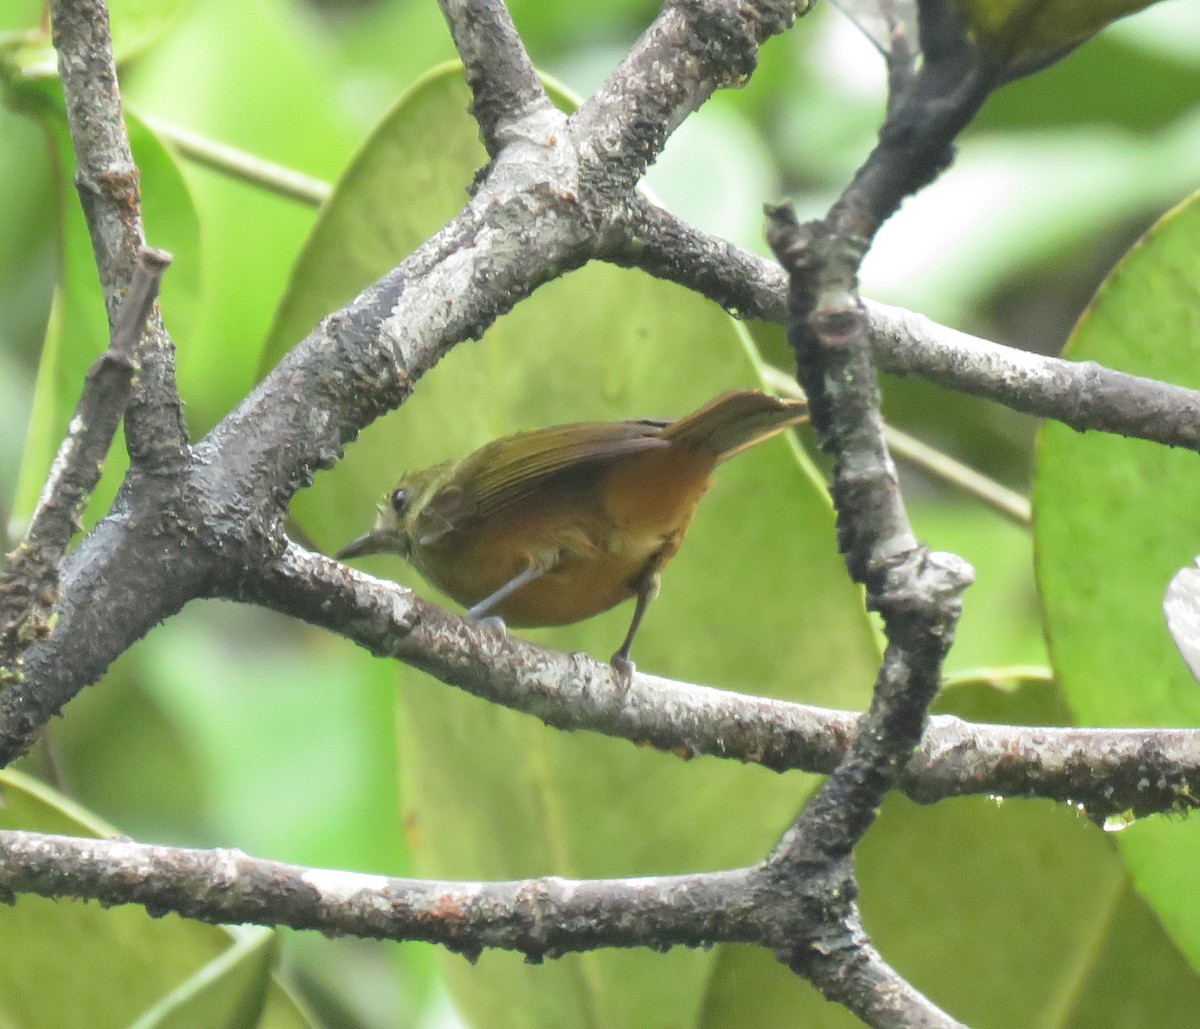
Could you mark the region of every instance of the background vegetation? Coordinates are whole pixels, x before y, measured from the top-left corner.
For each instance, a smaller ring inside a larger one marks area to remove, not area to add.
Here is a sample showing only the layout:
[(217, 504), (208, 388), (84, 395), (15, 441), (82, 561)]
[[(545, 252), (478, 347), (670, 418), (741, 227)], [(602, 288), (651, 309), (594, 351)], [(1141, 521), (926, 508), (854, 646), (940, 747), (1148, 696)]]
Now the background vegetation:
[[(72, 704), (21, 770), (73, 799), (77, 810), (21, 777), (6, 779), (0, 821), (15, 827), (111, 824), (142, 841), (241, 848), (260, 857), (385, 873), (614, 875), (720, 866), (762, 853), (812, 784), (803, 777), (635, 752), (624, 742), (554, 734), (529, 718), (496, 711), (333, 638), (258, 610), (197, 602), (152, 634)], [(211, 428), (318, 318), (418, 244), (456, 211), (481, 156), (459, 79), (430, 70), (455, 53), (434, 3), (189, 0), (147, 5), (113, 0), (112, 13), (151, 241), (176, 255), (161, 296), (194, 438)], [(131, 910), (25, 900), (0, 914), (0, 1025), (154, 1023), (192, 1015), (198, 1024), (452, 1025), (460, 1013), (482, 1025), (664, 1024), (671, 1011), (704, 1025), (846, 1025), (854, 1020), (759, 953), (602, 954), (530, 968), (508, 955), (438, 960), (431, 949), (283, 933), (279, 980), (270, 981), (276, 934), (239, 936)], [(1104, 32), (1055, 67), (1000, 90), (965, 137), (954, 169), (888, 223), (865, 268), (864, 293), (991, 339), (1056, 353), (1099, 283), (1139, 234), (1196, 187), (1200, 130), (1200, 11), (1186, 0), (1169, 0)], [(1155, 817), (1107, 839), (1085, 819), (1045, 802), (950, 801), (926, 809), (894, 796), (860, 852), (864, 916), (882, 951), (921, 989), (974, 1025), (1188, 1025), (1200, 998), (1200, 918), (1191, 918), (1192, 825)], [(942, 709), (982, 719), (1033, 724), (1196, 724), (1194, 690), (1158, 622), (1124, 618), (1134, 594), (1121, 569), (1189, 562), (1187, 462), (1146, 473), (1139, 444), (1118, 461), (1112, 437), (1080, 438), (1047, 433), (1037, 489), (1044, 599), (1066, 628), (1053, 640), (1061, 686), (1050, 680), (1030, 530), (907, 470), (914, 521), (923, 539), (976, 565)], [(512, 429), (579, 417), (681, 413), (729, 383), (754, 383), (759, 359), (784, 361), (777, 328), (738, 325), (704, 301), (635, 273), (592, 266), (545, 289), (423, 381), (412, 404), (370, 432), (294, 506), (304, 528), (327, 553), (367, 527), (375, 498), (403, 471)], [(647, 670), (841, 707), (863, 707), (875, 661), (875, 638), (842, 574), (811, 465), (780, 443), (729, 466), (649, 619), (637, 658)], [(108, 336), (88, 242), (71, 184), (70, 155), (39, 2), (5, 1), (0, 31), (10, 32), (0, 138), (0, 498), (17, 529), (29, 514), (87, 365)], [(646, 184), (672, 211), (761, 253), (761, 202), (791, 196), (802, 216), (824, 209), (869, 149), (883, 111), (883, 68), (867, 42), (826, 4), (768, 45), (746, 89), (722, 92), (675, 134)], [(1021, 492), (1030, 489), (1036, 425), (1012, 412), (908, 379), (884, 382), (888, 418)], [(656, 13), (651, 3), (570, 4), (514, 0), (513, 16), (540, 68), (577, 96), (592, 90)], [(174, 125), (339, 186), (325, 210), (185, 155)], [(1080, 330), (1077, 354), (1196, 387), (1194, 335), (1153, 349), (1136, 319), (1117, 347), (1111, 333)], [(603, 657), (619, 638), (625, 613), (536, 638)], [(1178, 543), (1147, 543), (1139, 525), (1170, 501), (1162, 533)], [(784, 483), (748, 529), (743, 498), (763, 496), (766, 482)], [(1175, 219), (1184, 280), (1195, 214)], [(1078, 600), (1106, 589), (1109, 604), (1083, 625)], [(122, 469), (114, 462), (92, 510), (106, 511)], [(782, 532), (800, 509), (815, 528), (810, 539)], [(1190, 308), (1185, 300), (1168, 321), (1183, 338)], [(383, 558), (368, 568), (400, 578), (408, 573)], [(1114, 536), (1135, 542), (1114, 558), (1105, 547)], [(798, 573), (812, 592), (784, 595)]]

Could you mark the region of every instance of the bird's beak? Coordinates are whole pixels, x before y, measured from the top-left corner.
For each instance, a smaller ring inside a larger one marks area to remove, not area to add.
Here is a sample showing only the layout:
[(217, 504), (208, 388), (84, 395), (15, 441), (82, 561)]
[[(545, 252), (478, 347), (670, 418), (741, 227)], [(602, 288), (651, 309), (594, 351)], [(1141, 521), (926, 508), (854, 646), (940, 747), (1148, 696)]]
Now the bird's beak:
[(376, 527), (366, 534), (355, 539), (343, 547), (334, 556), (338, 561), (382, 552), (403, 553), (400, 539), (394, 528)]

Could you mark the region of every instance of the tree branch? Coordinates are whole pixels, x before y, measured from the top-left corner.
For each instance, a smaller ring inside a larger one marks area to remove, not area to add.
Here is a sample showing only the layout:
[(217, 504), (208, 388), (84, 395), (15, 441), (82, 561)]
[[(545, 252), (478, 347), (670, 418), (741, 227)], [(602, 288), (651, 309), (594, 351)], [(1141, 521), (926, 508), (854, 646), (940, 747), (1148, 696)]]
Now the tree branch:
[(868, 305), (873, 342), (882, 367), (897, 375), (919, 375), (968, 394), (995, 401), (1023, 413), (1059, 421), (1078, 431), (1100, 431), (1200, 451), (1200, 392), (1168, 383), (1116, 371), (1092, 362), (1077, 362), (1038, 355), (940, 327), (922, 315), (878, 304)]
[[(389, 581), (374, 578), (292, 544), (262, 574), (245, 583), (243, 599), (296, 616), (349, 638), (377, 656), (397, 658), (475, 696), (535, 716), (548, 725), (567, 731), (590, 730), (674, 753), (725, 758), (760, 765), (774, 771), (832, 772), (848, 752), (861, 715), (679, 682), (637, 672), (626, 690), (614, 681), (609, 666), (580, 655), (547, 650), (459, 618)], [(1125, 730), (1022, 727), (970, 723), (951, 716), (934, 716), (897, 785), (912, 798), (927, 804), (950, 796), (981, 795), (1047, 798), (1081, 806), (1097, 821), (1129, 811), (1140, 814), (1188, 809), (1200, 804), (1200, 730)]]
[[(598, 251), (598, 227), (611, 222), (626, 200), (627, 182), (604, 162), (645, 164), (659, 149), (666, 134), (606, 136), (629, 115), (611, 106), (632, 82), (652, 79), (662, 53), (642, 47), (613, 75), (607, 95), (592, 102), (589, 117), (570, 124), (558, 111), (539, 112), (522, 146), (505, 146), (463, 212), (404, 262), (324, 321), (280, 363), (239, 406), (193, 449), (179, 478), (170, 484), (134, 479), (120, 501), (137, 509), (137, 518), (101, 522), (64, 566), (62, 612), (51, 638), (29, 649), (26, 672), (31, 689), (0, 693), (0, 764), (27, 747), (38, 727), (148, 629), (194, 596), (241, 595), (245, 580), (282, 551), (286, 504), (319, 468), (330, 467), (361, 428), (405, 400), (416, 381), (459, 341), (478, 337), (498, 317), (544, 282), (586, 262)], [(698, 80), (729, 81), (744, 73), (745, 53), (679, 34), (678, 14), (669, 8), (647, 35), (657, 38), (665, 31), (691, 50), (671, 58), (680, 65), (676, 89), (691, 97)], [(745, 38), (785, 27), (785, 19), (763, 15)], [(69, 93), (86, 89), (85, 77), (63, 78)], [(125, 601), (114, 608), (96, 607), (101, 598)], [(725, 7), (710, 0), (714, 18)], [(106, 115), (116, 118), (115, 94)], [(90, 44), (105, 50), (106, 35)], [(733, 21), (755, 9), (747, 3)]]
[[(532, 962), (605, 947), (709, 946), (725, 941), (771, 946), (779, 932), (778, 901), (764, 887), (761, 867), (688, 875), (617, 879), (569, 880), (556, 877), (489, 883), (409, 879), (312, 868), (252, 858), (236, 850), (203, 851), (141, 844), (121, 839), (90, 839), (6, 830), (0, 832), (0, 897), (13, 901), (18, 893), (97, 900), (107, 905), (135, 903), (158, 915), (168, 911), (210, 923), (251, 923), (358, 936), (440, 944), (473, 960), (486, 948), (515, 950)], [(957, 1026), (914, 990), (866, 944), (852, 966), (838, 968), (853, 1009), (872, 1026)]]
[[(787, 334), (820, 444), (834, 459), (831, 493), (837, 514), (838, 541), (851, 577), (865, 587), (868, 607), (881, 613), (888, 642), (870, 704), (846, 755), (785, 834), (767, 862), (782, 888), (795, 880), (797, 921), (817, 921), (820, 930), (808, 936), (796, 933), (780, 957), (825, 993), (878, 1025), (954, 1025), (951, 1019), (870, 956), (858, 919), (852, 853), (919, 742), (960, 614), (962, 593), (974, 578), (969, 564), (954, 555), (931, 552), (915, 540), (885, 441), (865, 310), (858, 295), (858, 270), (878, 228), (903, 200), (933, 178), (950, 159), (952, 142), (986, 97), (965, 36), (946, 49), (932, 45), (961, 22), (955, 8), (931, 0), (918, 0), (924, 60), (914, 79), (897, 73), (878, 145), (824, 218), (801, 226), (790, 207), (769, 211), (768, 240), (789, 276)], [(896, 1003), (864, 1007), (883, 994)]]
[(489, 155), (494, 158), (506, 144), (517, 123), (552, 106), (513, 23), (504, 0), (438, 0), (464, 65), (473, 100), (471, 111), (478, 124)]
[[(872, 352), (880, 368), (897, 375), (917, 375), (937, 384), (1002, 404), (1021, 413), (1060, 421), (1079, 431), (1101, 431), (1200, 451), (1200, 392), (1147, 378), (1122, 373), (1091, 362), (1075, 362), (1024, 351), (939, 325), (921, 314), (864, 299)], [(623, 235), (609, 239), (605, 257), (621, 266), (638, 268), (701, 293), (738, 317), (780, 322), (786, 321), (787, 277), (780, 265), (692, 227), (641, 197)]]
[[(52, 634), (29, 649), (26, 679), (0, 692), (0, 761), (19, 753), (47, 718), (150, 626), (198, 595), (249, 599), (337, 629), (377, 652), (400, 657), (453, 683), (568, 728), (583, 727), (747, 760), (829, 764), (830, 778), (766, 861), (752, 869), (641, 880), (465, 884), (379, 879), (253, 861), (243, 856), (16, 833), (0, 833), (0, 888), (135, 902), (218, 921), (255, 921), (439, 942), (473, 956), (485, 945), (519, 950), (533, 958), (600, 946), (689, 945), (728, 940), (761, 943), (873, 1025), (954, 1024), (882, 962), (861, 930), (851, 854), (886, 791), (899, 783), (928, 798), (952, 789), (937, 774), (957, 766), (954, 789), (1006, 781), (1053, 790), (1081, 777), (1097, 791), (1096, 815), (1111, 805), (1146, 811), (1148, 789), (1110, 779), (1109, 757), (1123, 756), (1125, 775), (1165, 756), (1132, 749), (1145, 739), (1105, 733), (1102, 744), (1064, 729), (1059, 752), (1048, 753), (1050, 730), (982, 733), (949, 721), (915, 751), (970, 571), (952, 555), (931, 554), (913, 539), (883, 437), (868, 334), (877, 335), (857, 296), (857, 265), (871, 237), (896, 204), (946, 164), (954, 137), (987, 92), (948, 0), (921, 0), (924, 64), (914, 79), (899, 67), (880, 144), (825, 220), (804, 228), (777, 222), (774, 242), (789, 271), (789, 331), (822, 442), (836, 457), (833, 490), (848, 567), (885, 619), (889, 642), (870, 709), (862, 718), (707, 691), (642, 676), (620, 689), (607, 668), (505, 639), (288, 543), (281, 529), (288, 501), (370, 421), (404, 401), (416, 381), (457, 342), (477, 335), (541, 283), (602, 253), (699, 284), (742, 312), (780, 302), (782, 287), (744, 254), (677, 224), (632, 197), (632, 188), (674, 127), (717, 88), (750, 74), (762, 40), (790, 24), (798, 5), (777, 0), (682, 0), (668, 5), (608, 82), (569, 120), (548, 105), (506, 11), (496, 0), (442, 0), (468, 70), (478, 117), (493, 158), (467, 208), (409, 259), (326, 320), (206, 439), (189, 451), (180, 413), (169, 340), (161, 333), (145, 352), (146, 380), (130, 408), (132, 469), (114, 509), (63, 564), (63, 597)], [(134, 170), (123, 131), (106, 19), (80, 0), (58, 0), (55, 25), (83, 196), (111, 309), (129, 253), (141, 240)], [(1179, 737), (1179, 774), (1156, 795), (1168, 806), (1192, 806), (1198, 737)], [(813, 724), (844, 719), (834, 739), (813, 740)], [(641, 238), (616, 241), (640, 224)]]
[(852, 288), (858, 262), (845, 251), (854, 246), (822, 225), (800, 227), (786, 209), (774, 212), (769, 237), (791, 278), (791, 306), (788, 329), (820, 444), (835, 455), (831, 491), (838, 514), (838, 538), (852, 578), (866, 587), (868, 606), (882, 614), (888, 643), (870, 707), (845, 758), (781, 842), (773, 859), (786, 866), (842, 860), (859, 840), (920, 739), (925, 714), (940, 685), (942, 661), (950, 646), (961, 607), (961, 593), (972, 580), (971, 568), (954, 555), (930, 553), (916, 542), (903, 503), (896, 475), (884, 441), (878, 390), (867, 344), (864, 316)]
[[(66, 100), (67, 116), (77, 163), (76, 184), (88, 225), (111, 325), (116, 319), (121, 295), (130, 280), (136, 255), (145, 242), (141, 218), (139, 179), (124, 125), (106, 5), (78, 0), (54, 0), (52, 7), (53, 38)], [(152, 470), (178, 468), (182, 461), (188, 440), (175, 377), (174, 346), (156, 313), (134, 356), (141, 371), (126, 416), (126, 439), (131, 461)]]
[(913, 987), (885, 961), (863, 933), (848, 950), (849, 961), (841, 950), (827, 955), (814, 950), (813, 962), (815, 977), (833, 983), (839, 998), (844, 998), (845, 1006), (858, 1015), (866, 1024), (884, 1029), (965, 1029), (964, 1025), (940, 1009)]
[(95, 487), (133, 389), (138, 344), (158, 291), (160, 279), (171, 258), (163, 252), (140, 248), (132, 282), (121, 307), (108, 349), (99, 357), (88, 372), (73, 419), (51, 469), (24, 540), (8, 558), (0, 583), (0, 688), (23, 678), (19, 666), (24, 650), (35, 640), (48, 638), (52, 628), (51, 612), (58, 599), (60, 570), (67, 547), (80, 526), (79, 519)]
[[(906, 197), (924, 186), (949, 162), (953, 141), (989, 93), (956, 9), (937, 0), (918, 0), (923, 58), (919, 73), (896, 75), (879, 143), (823, 220), (800, 226), (789, 207), (769, 211), (768, 240), (789, 276), (787, 332), (821, 446), (835, 457), (831, 493), (838, 516), (838, 541), (852, 578), (866, 587), (868, 606), (882, 614), (888, 644), (869, 708), (848, 753), (779, 844), (771, 860), (787, 870), (820, 862), (834, 874), (874, 819), (878, 807), (920, 740), (928, 707), (940, 686), (941, 668), (961, 612), (961, 593), (974, 580), (971, 567), (955, 555), (932, 553), (916, 543), (885, 441), (865, 311), (857, 293), (859, 266), (878, 229)], [(807, 975), (814, 947), (796, 947), (792, 964)], [(831, 904), (830, 931), (843, 920)], [(848, 868), (840, 873), (849, 888), (853, 877)], [(816, 979), (823, 990), (833, 984)]]
[(719, 88), (743, 82), (756, 67), (758, 46), (771, 36), (784, 31), (809, 5), (793, 0), (675, 0), (667, 5), (614, 73), (571, 117), (572, 130), (578, 135), (586, 161), (596, 168), (604, 194), (632, 204), (632, 190), (661, 150), (669, 134)]
[(699, 946), (722, 940), (755, 941), (754, 920), (745, 917), (749, 901), (750, 870), (631, 879), (565, 880), (558, 877), (491, 883), (406, 879), (312, 868), (256, 859), (234, 850), (195, 850), (142, 844), (122, 839), (90, 839), (0, 830), (0, 897), (11, 901), (16, 893), (95, 899), (105, 904), (138, 903), (154, 913), (172, 912), (212, 923), (253, 923), (367, 937), (437, 943), (474, 958), (486, 947), (520, 951), (531, 961), (596, 948), (676, 945)]

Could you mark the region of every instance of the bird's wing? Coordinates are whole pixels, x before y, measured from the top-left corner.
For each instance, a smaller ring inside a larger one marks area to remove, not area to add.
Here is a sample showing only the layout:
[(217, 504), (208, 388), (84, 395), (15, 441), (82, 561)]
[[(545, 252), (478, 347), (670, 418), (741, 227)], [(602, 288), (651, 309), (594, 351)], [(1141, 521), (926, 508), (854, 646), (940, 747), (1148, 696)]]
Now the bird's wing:
[(616, 422), (582, 423), (554, 426), (513, 435), (486, 445), (463, 460), (441, 488), (428, 500), (422, 511), (418, 534), (424, 546), (451, 532), (502, 513), (527, 500), (552, 479), (579, 474), (582, 483), (599, 465), (619, 457), (669, 445), (661, 436), (666, 421), (645, 419)]

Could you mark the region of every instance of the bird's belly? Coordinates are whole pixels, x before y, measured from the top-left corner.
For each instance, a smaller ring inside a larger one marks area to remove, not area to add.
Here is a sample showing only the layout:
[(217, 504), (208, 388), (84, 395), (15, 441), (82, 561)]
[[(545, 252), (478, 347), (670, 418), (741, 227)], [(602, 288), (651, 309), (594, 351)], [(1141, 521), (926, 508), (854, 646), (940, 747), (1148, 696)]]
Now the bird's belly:
[(629, 562), (591, 557), (573, 557), (567, 559), (558, 567), (526, 585), (498, 606), (497, 613), (509, 624), (516, 627), (565, 625), (586, 619), (608, 610), (633, 595), (629, 583), (640, 570), (640, 565)]
[(651, 559), (665, 548), (664, 560), (674, 553), (677, 543), (658, 534), (632, 534), (615, 532), (608, 525), (603, 532), (588, 532), (589, 526), (564, 525), (549, 533), (544, 524), (534, 533), (507, 538), (504, 547), (482, 540), (464, 548), (462, 539), (456, 541), (453, 557), (432, 552), (423, 555), (420, 569), (429, 581), (465, 607), (471, 607), (495, 593), (524, 570), (532, 558), (551, 565), (547, 571), (500, 602), (491, 612), (513, 627), (566, 625), (604, 612), (633, 595), (631, 584)]

